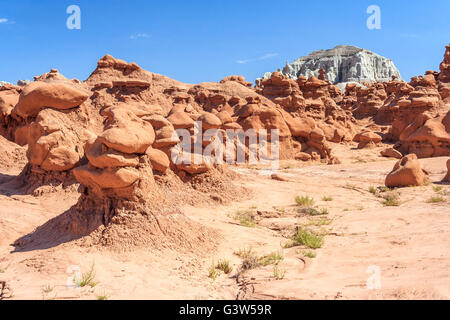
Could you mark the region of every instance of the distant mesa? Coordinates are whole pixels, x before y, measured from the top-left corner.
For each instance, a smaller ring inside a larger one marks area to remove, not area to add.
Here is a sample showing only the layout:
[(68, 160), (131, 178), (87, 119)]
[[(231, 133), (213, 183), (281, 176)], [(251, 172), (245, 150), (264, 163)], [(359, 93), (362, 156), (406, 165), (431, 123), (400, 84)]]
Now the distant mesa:
[[(343, 90), (344, 90), (347, 83), (386, 82), (391, 81), (393, 77), (401, 81), (401, 76), (399, 71), (391, 60), (365, 49), (353, 46), (339, 45), (332, 49), (315, 51), (307, 56), (298, 59), (291, 63), (287, 63), (281, 72), (288, 77), (295, 80), (301, 76), (309, 77), (313, 76), (318, 77), (321, 69), (325, 70), (325, 78)], [(263, 79), (268, 79), (271, 75), (271, 71), (264, 74)]]

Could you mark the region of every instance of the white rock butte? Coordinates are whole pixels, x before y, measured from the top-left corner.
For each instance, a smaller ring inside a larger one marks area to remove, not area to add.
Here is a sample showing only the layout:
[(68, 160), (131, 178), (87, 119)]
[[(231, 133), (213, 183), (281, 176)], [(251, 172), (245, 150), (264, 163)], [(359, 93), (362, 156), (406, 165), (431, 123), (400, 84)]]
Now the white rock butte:
[[(334, 84), (354, 82), (360, 83), (363, 82), (383, 82), (390, 81), (394, 75), (400, 80), (401, 76), (399, 71), (395, 66), (392, 60), (381, 56), (368, 50), (352, 46), (340, 45), (332, 49), (315, 51), (307, 56), (298, 59), (291, 63), (287, 63), (282, 72), (290, 78), (296, 79), (300, 76), (318, 76), (320, 69), (324, 69), (327, 79)], [(270, 77), (271, 73), (265, 73), (264, 78)]]

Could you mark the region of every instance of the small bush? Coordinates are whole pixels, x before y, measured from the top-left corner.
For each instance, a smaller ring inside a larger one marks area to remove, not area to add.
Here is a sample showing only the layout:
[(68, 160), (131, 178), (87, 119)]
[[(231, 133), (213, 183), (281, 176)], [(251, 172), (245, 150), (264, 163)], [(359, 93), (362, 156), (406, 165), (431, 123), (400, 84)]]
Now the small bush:
[(100, 301), (108, 300), (109, 298), (109, 296), (105, 294), (103, 295), (97, 296), (97, 300), (102, 300)]
[(303, 251), (303, 255), (306, 257), (311, 258), (311, 259), (316, 257), (316, 253), (313, 251)]
[(250, 248), (246, 248), (248, 249), (239, 249), (239, 250), (234, 252), (234, 256), (235, 255), (243, 259), (244, 259), (252, 255), (254, 255), (252, 249)]
[(441, 186), (433, 186), (434, 193), (435, 192), (437, 193), (443, 190), (443, 187)]
[(256, 223), (254, 215), (252, 211), (239, 211), (235, 214), (234, 219), (238, 221), (239, 221), (240, 225), (251, 228), (254, 228), (256, 225)]
[(271, 264), (275, 265), (279, 264), (280, 261), (284, 259), (284, 257), (282, 253), (278, 252), (274, 252), (270, 254), (261, 258), (260, 259), (260, 264), (264, 266), (273, 265)]
[(321, 218), (317, 220), (313, 220), (307, 223), (308, 226), (322, 226), (329, 225), (331, 224), (333, 220), (331, 219), (323, 218)]
[(321, 199), (326, 202), (330, 202), (333, 201), (333, 198), (329, 196), (325, 196)]
[(430, 200), (429, 198), (427, 202), (430, 203), (440, 203), (445, 201), (445, 199), (441, 196), (434, 196), (430, 198)]
[(245, 271), (257, 268), (261, 265), (260, 263), (260, 259), (254, 254), (252, 253), (244, 258), (241, 265), (240, 269), (241, 271)]
[(90, 269), (87, 273), (83, 273), (81, 279), (75, 279), (76, 286), (83, 287), (89, 286), (93, 288), (94, 287), (98, 284), (97, 283), (95, 280), (96, 273), (95, 272), (95, 264), (92, 264)]
[(214, 261), (212, 261), (212, 263), (208, 270), (208, 277), (214, 280), (219, 276), (220, 276), (220, 273), (216, 268)]
[(285, 270), (280, 270), (277, 264), (276, 266), (275, 264), (273, 272), (274, 276), (274, 277), (276, 280), (280, 280), (284, 279), (286, 272)]
[(385, 206), (400, 206), (399, 200), (399, 196), (397, 193), (393, 192), (390, 192), (383, 196)]
[(296, 233), (293, 237), (292, 240), (293, 242), (291, 246), (298, 246), (302, 245), (307, 247), (311, 249), (316, 249), (321, 248), (324, 242), (323, 236), (317, 234), (305, 228), (298, 228)]
[(372, 186), (370, 186), (368, 190), (371, 194), (376, 194), (378, 190), (376, 187)]
[(46, 300), (49, 294), (54, 290), (54, 286), (48, 285), (48, 284), (46, 285), (41, 287), (42, 299), (45, 300)]
[(295, 200), (298, 205), (304, 207), (311, 207), (313, 206), (315, 201), (314, 200), (313, 198), (306, 195), (307, 196), (301, 196), (303, 197), (297, 196)]
[(231, 265), (230, 267), (230, 262), (227, 260), (220, 260), (216, 266), (216, 269), (223, 271), (226, 275), (227, 274), (231, 273), (232, 269)]

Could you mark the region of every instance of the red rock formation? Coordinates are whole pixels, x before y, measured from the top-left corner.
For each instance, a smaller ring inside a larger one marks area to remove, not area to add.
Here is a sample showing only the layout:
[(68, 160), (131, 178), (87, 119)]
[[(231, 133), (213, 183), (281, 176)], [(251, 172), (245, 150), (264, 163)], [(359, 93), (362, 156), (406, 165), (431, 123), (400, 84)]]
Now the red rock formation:
[(434, 117), (426, 114), (422, 114), (416, 117), (416, 119), (403, 130), (396, 147), (402, 154), (412, 153), (416, 154), (419, 158), (435, 157), (442, 156), (450, 156), (450, 110), (446, 113), (443, 112)]
[(446, 176), (444, 177), (443, 182), (450, 182), (450, 158), (447, 162), (447, 171), (448, 171)]
[(246, 81), (244, 77), (243, 76), (233, 75), (234, 76), (229, 76), (221, 80), (220, 83), (224, 83), (228, 81), (234, 81), (239, 83), (246, 87), (252, 88), (252, 83)]
[(384, 85), (381, 83), (376, 83), (366, 88), (357, 87), (356, 92), (357, 101), (356, 102), (356, 107), (353, 111), (353, 113), (356, 118), (360, 118), (377, 115), (378, 111), (382, 107), (387, 97)]
[(427, 182), (428, 178), (427, 173), (422, 170), (416, 154), (409, 154), (401, 159), (399, 162), (397, 162), (392, 171), (388, 174), (386, 178), (385, 185), (390, 188), (401, 187), (416, 186), (420, 186)]
[[(336, 86), (331, 85), (328, 81), (312, 77), (308, 81), (305, 77), (301, 77), (296, 81), (288, 78), (279, 72), (275, 72), (269, 79), (262, 80), (261, 87), (257, 89), (257, 92), (268, 98), (275, 103), (279, 105), (295, 119), (308, 117), (307, 118), (315, 121), (317, 126), (321, 128), (325, 135), (326, 140), (333, 142), (351, 141), (355, 132), (354, 121), (350, 113), (343, 110), (336, 104), (342, 100), (342, 94)], [(322, 74), (322, 78), (324, 79), (326, 75)], [(298, 120), (292, 120), (291, 123)]]
[(414, 90), (409, 94), (408, 99), (404, 98), (398, 101), (399, 110), (394, 122), (392, 123), (392, 127), (390, 133), (390, 138), (395, 141), (399, 140), (402, 133), (405, 128), (414, 122), (417, 117), (422, 115), (426, 112), (432, 115), (437, 113), (442, 106), (442, 102), (438, 91), (436, 81), (433, 73), (429, 73), (423, 77), (421, 76), (412, 78), (410, 85), (414, 87)]
[(450, 45), (446, 45), (446, 51), (444, 57), (444, 61), (441, 63), (440, 68), (441, 71), (438, 78), (439, 80), (439, 91), (441, 95), (443, 100), (447, 103), (450, 103)]

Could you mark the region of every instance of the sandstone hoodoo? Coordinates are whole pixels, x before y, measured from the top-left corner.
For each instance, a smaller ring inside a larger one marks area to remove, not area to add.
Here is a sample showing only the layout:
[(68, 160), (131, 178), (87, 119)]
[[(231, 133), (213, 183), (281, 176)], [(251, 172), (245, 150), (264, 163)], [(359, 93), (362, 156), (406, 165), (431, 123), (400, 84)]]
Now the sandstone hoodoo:
[(443, 182), (449, 182), (450, 184), (450, 158), (447, 162), (447, 175), (444, 177)]
[(450, 45), (446, 45), (446, 51), (444, 56), (444, 60), (441, 64), (440, 67), (440, 71), (441, 71), (438, 78), (439, 80), (439, 91), (441, 95), (443, 100), (447, 103), (450, 103)]
[[(186, 84), (144, 70), (134, 63), (128, 63), (108, 55), (99, 60), (97, 68), (86, 81), (69, 80), (54, 69), (22, 87), (5, 85), (0, 88), (0, 132), (5, 138), (27, 147), (27, 164), (20, 178), (29, 192), (47, 186), (82, 186), (80, 199), (64, 218), (53, 222), (48, 228), (64, 228), (69, 216), (72, 239), (96, 234), (95, 243), (111, 243), (105, 237), (108, 233), (123, 232), (120, 222), (123, 218), (132, 226), (142, 225), (144, 230), (154, 230), (142, 238), (147, 243), (155, 243), (164, 238), (164, 243), (173, 243), (166, 236), (166, 230), (171, 230), (179, 241), (197, 243), (190, 231), (195, 229), (207, 238), (214, 237), (214, 232), (204, 228), (184, 217), (178, 207), (179, 201), (211, 201), (211, 192), (221, 202), (245, 193), (232, 184), (232, 175), (224, 163), (235, 164), (242, 150), (244, 164), (252, 160), (282, 160), (331, 164), (341, 163), (332, 150), (357, 146), (362, 149), (383, 147), (383, 139), (393, 141), (394, 145), (381, 151), (381, 156), (397, 158), (412, 153), (400, 161), (386, 179), (386, 186), (422, 185), (427, 178), (416, 158), (450, 155), (450, 108), (442, 98), (445, 94), (448, 48), (439, 73), (429, 71), (423, 76), (413, 78), (410, 83), (399, 80), (398, 75), (383, 71), (378, 74), (392, 77), (390, 81), (368, 83), (363, 87), (350, 83), (343, 94), (324, 66), (314, 75), (293, 77), (276, 71), (253, 87), (242, 76), (230, 76), (217, 83)], [(227, 148), (228, 131), (234, 132), (231, 148)], [(267, 147), (266, 153), (252, 154)], [(357, 50), (356, 54), (368, 54)], [(347, 52), (341, 48), (337, 52)]]
[(397, 162), (393, 169), (386, 178), (385, 185), (390, 188), (402, 187), (415, 186), (420, 186), (429, 181), (428, 175), (421, 167), (419, 160), (415, 154), (409, 154), (401, 159), (399, 162)]

